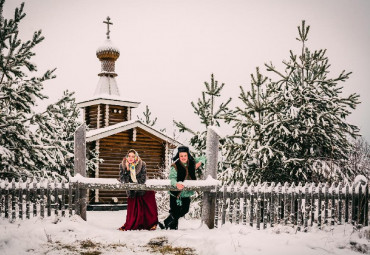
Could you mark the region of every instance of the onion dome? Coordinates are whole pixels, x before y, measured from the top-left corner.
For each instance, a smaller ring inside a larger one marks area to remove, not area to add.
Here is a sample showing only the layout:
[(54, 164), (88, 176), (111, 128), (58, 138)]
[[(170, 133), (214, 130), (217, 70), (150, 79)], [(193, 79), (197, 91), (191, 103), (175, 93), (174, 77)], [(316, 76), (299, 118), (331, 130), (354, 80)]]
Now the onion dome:
[(95, 91), (94, 95), (101, 95), (103, 94), (119, 96), (119, 92), (117, 84), (114, 78), (118, 75), (115, 72), (115, 62), (118, 58), (120, 54), (119, 49), (115, 47), (110, 39), (109, 35), (110, 31), (108, 26), (114, 24), (110, 22), (110, 17), (107, 17), (107, 21), (102, 22), (107, 24), (107, 38), (102, 46), (97, 49), (96, 54), (101, 63), (101, 72), (97, 75), (101, 77), (100, 78)]
[(103, 45), (98, 48), (96, 52), (96, 54), (100, 61), (105, 60), (109, 60), (113, 61), (117, 60), (120, 54), (120, 52), (118, 48), (114, 46), (111, 40), (107, 38)]

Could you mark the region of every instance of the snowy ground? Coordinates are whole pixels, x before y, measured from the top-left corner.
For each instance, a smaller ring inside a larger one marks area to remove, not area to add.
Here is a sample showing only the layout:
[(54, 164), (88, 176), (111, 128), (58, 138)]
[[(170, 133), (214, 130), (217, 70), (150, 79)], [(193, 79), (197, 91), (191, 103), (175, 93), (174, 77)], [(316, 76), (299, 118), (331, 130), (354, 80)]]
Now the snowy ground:
[(365, 253), (370, 254), (370, 227), (355, 231), (350, 224), (334, 227), (326, 227), (322, 231), (314, 227), (305, 233), (297, 231), (293, 228), (285, 226), (279, 226), (262, 230), (257, 230), (248, 226), (226, 224), (222, 228), (209, 230), (197, 220), (190, 220), (182, 219), (179, 223), (179, 230), (132, 231), (124, 232), (116, 230), (124, 223), (126, 211), (116, 211), (112, 212), (88, 212), (88, 222), (83, 221), (77, 215), (70, 218), (53, 218), (24, 220), (11, 223), (4, 219), (0, 220), (0, 254), (134, 254), (219, 254), (274, 254), (295, 255), (316, 254), (356, 254)]

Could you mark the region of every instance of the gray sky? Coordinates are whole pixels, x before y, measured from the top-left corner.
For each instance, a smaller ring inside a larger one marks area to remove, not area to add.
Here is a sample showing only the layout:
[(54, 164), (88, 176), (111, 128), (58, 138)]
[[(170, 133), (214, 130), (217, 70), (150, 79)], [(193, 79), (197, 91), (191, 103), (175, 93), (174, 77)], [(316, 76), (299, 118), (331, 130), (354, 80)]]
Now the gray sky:
[[(311, 27), (307, 46), (312, 50), (328, 48), (327, 55), (332, 68), (329, 77), (336, 77), (342, 70), (353, 71), (351, 78), (344, 84), (344, 94), (358, 93), (362, 102), (349, 118), (349, 122), (360, 127), (362, 135), (370, 142), (370, 122), (367, 111), (370, 107), (370, 87), (368, 83), (370, 48), (370, 1), (366, 0), (345, 1), (341, 0), (311, 1), (287, 0), (282, 1), (270, 0), (259, 1), (235, 0), (112, 0), (108, 1), (88, 0), (27, 0), (25, 7), (27, 15), (20, 27), (22, 39), (29, 39), (34, 31), (41, 29), (46, 38), (43, 43), (36, 48), (36, 56), (33, 60), (38, 66), (39, 72), (56, 67), (57, 78), (45, 84), (45, 93), (51, 98), (46, 102), (50, 103), (61, 97), (63, 91), (67, 89), (76, 92), (77, 101), (92, 95), (97, 84), (100, 70), (100, 63), (95, 54), (96, 50), (105, 41), (106, 25), (102, 23), (108, 15), (114, 24), (111, 28), (111, 40), (120, 50), (121, 55), (116, 63), (117, 81), (122, 98), (132, 98), (142, 103), (140, 107), (134, 111), (134, 116), (140, 115), (147, 104), (158, 119), (158, 128), (166, 128), (172, 131), (172, 119), (183, 121), (196, 130), (199, 126), (190, 103), (199, 97), (204, 87), (203, 82), (210, 80), (210, 76), (213, 72), (217, 80), (226, 84), (223, 91), (224, 98), (233, 97), (233, 105), (240, 104), (238, 97), (240, 84), (249, 88), (250, 74), (255, 72), (255, 67), (259, 66), (264, 74), (268, 75), (262, 65), (271, 61), (282, 70), (282, 60), (287, 60), (291, 49), (298, 53), (300, 45), (297, 39), (297, 27), (304, 18)], [(5, 4), (4, 16), (8, 18), (12, 17), (14, 8), (22, 2), (18, 0), (7, 0)]]

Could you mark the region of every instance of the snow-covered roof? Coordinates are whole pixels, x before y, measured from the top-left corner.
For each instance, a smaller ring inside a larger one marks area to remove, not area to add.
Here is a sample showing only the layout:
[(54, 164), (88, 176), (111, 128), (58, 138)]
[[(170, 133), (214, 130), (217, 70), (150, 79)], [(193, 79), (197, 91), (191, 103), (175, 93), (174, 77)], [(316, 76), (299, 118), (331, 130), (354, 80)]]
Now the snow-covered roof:
[(137, 102), (129, 100), (124, 100), (119, 96), (115, 95), (103, 94), (99, 94), (90, 98), (77, 103), (77, 106), (81, 108), (93, 105), (103, 104), (116, 105), (129, 107), (133, 108), (137, 108), (141, 102)]
[(119, 49), (114, 45), (110, 39), (106, 39), (103, 44), (99, 47), (98, 48), (96, 52), (97, 54), (98, 55), (103, 52), (110, 51), (118, 53), (120, 53)]
[(120, 96), (119, 90), (116, 82), (115, 77), (109, 76), (100, 76), (97, 86), (94, 93), (95, 96), (100, 95), (105, 95), (103, 94), (115, 96)]
[(143, 123), (139, 120), (129, 120), (131, 121), (127, 121), (119, 123), (103, 128), (88, 131), (86, 134), (86, 141), (89, 142), (104, 138), (121, 132), (135, 128), (140, 128), (153, 135), (167, 142), (176, 146), (178, 146), (183, 145), (183, 144), (168, 136), (162, 132), (157, 130), (154, 128)]

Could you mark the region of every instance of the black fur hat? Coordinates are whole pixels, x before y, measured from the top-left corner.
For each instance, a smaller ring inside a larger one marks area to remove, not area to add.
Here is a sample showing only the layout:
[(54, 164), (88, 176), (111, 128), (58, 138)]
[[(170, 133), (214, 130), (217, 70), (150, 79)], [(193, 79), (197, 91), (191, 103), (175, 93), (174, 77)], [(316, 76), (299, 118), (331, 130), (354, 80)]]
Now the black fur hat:
[(186, 152), (188, 155), (188, 159), (190, 160), (194, 160), (194, 159), (190, 153), (189, 147), (185, 146), (180, 146), (177, 148), (177, 152), (176, 154), (173, 158), (173, 161), (177, 161), (175, 160), (179, 159), (179, 153), (182, 152)]

